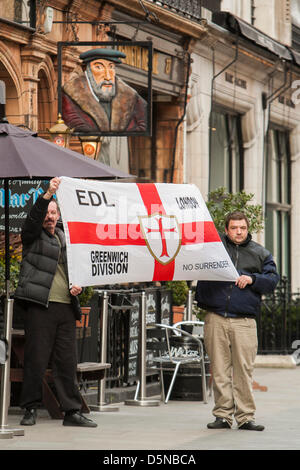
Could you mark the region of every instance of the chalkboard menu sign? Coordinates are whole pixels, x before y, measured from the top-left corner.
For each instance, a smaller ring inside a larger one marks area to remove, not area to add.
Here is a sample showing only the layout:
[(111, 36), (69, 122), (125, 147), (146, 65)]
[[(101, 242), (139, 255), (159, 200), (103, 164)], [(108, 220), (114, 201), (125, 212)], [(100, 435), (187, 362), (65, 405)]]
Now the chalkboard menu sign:
[[(156, 323), (160, 323), (160, 300), (159, 289), (145, 289), (146, 297), (146, 324), (149, 329), (150, 327)], [(153, 360), (155, 355), (155, 351), (149, 347), (146, 352), (146, 360), (147, 368), (150, 368), (154, 366)], [(152, 338), (147, 338), (147, 345), (155, 340)]]
[[(135, 308), (129, 310), (127, 316), (127, 335), (125, 351), (125, 382), (130, 383), (135, 382), (139, 377), (139, 363), (140, 341), (140, 331), (141, 333), (140, 316), (142, 307), (141, 302), (142, 296), (142, 292), (138, 292), (130, 294), (130, 302)], [(154, 288), (152, 289), (145, 289), (146, 299), (146, 322), (147, 330), (153, 328), (154, 323), (159, 323), (170, 324), (171, 314), (172, 296), (171, 291), (164, 289)], [(146, 350), (146, 362), (148, 370), (152, 366), (154, 365), (153, 360), (155, 354), (156, 354), (152, 348)], [(147, 344), (151, 343), (155, 339), (151, 338), (147, 338)]]
[(125, 352), (126, 357), (125, 362), (125, 382), (129, 383), (137, 380), (139, 376), (139, 352), (140, 330), (140, 321), (141, 299), (141, 293), (134, 293), (130, 295), (130, 300), (133, 307), (128, 312), (127, 334), (127, 338)]
[[(12, 180), (9, 184), (9, 228), (11, 233), (20, 233), (23, 224), (29, 211), (39, 196), (41, 194), (45, 192), (48, 186), (49, 182), (45, 180)], [(4, 208), (5, 204), (4, 181), (0, 179), (0, 231), (4, 231)]]
[(160, 323), (164, 324), (169, 325), (171, 324), (172, 304), (172, 292), (169, 290), (165, 289), (161, 289), (160, 292)]
[(147, 289), (145, 290), (146, 296), (146, 324), (149, 325), (160, 322), (160, 314), (159, 295), (159, 290), (157, 289)]

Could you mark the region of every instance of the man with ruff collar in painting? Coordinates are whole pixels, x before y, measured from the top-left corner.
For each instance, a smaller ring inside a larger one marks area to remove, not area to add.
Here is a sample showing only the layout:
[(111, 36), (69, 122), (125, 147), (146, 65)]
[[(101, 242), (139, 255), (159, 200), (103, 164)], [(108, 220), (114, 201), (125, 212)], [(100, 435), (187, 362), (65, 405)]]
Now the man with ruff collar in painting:
[(101, 48), (87, 51), (79, 55), (84, 69), (84, 73), (69, 81), (62, 88), (62, 112), (65, 123), (76, 132), (90, 133), (95, 132), (142, 132), (146, 130), (147, 102), (132, 88), (116, 76), (115, 64), (121, 64), (121, 59), (127, 57), (124, 53), (113, 49)]

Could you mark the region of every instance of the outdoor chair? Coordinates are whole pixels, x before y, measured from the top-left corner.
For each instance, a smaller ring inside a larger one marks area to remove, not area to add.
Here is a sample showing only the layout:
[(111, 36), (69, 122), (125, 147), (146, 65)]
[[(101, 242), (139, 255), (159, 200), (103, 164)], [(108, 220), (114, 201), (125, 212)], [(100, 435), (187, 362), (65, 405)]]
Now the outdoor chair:
[[(197, 336), (204, 342), (204, 321), (194, 320), (184, 320), (186, 321), (181, 321), (174, 324), (172, 325), (178, 328), (179, 328), (187, 326), (188, 330), (187, 331), (192, 334)], [(212, 396), (212, 377), (210, 369), (210, 365), (209, 367), (209, 381), (208, 386), (209, 396)], [(207, 364), (209, 364), (209, 360), (206, 354), (205, 347), (204, 350), (204, 359)], [(176, 336), (180, 333), (176, 332)]]
[[(194, 320), (183, 320), (185, 321), (181, 321), (174, 324), (172, 325), (176, 328), (179, 328), (187, 326), (187, 331), (192, 334), (197, 336), (203, 340), (204, 334), (203, 329), (204, 325), (204, 321)], [(180, 335), (180, 333), (176, 332), (175, 333), (176, 335)]]
[[(158, 352), (158, 355), (153, 355), (151, 361), (154, 367), (160, 370), (162, 398), (166, 404), (169, 400), (180, 366), (191, 364), (199, 364), (202, 379), (203, 401), (207, 404), (206, 381), (203, 344), (202, 339), (174, 326), (163, 324), (154, 324), (153, 328), (147, 328), (147, 350), (151, 349)], [(194, 349), (184, 347), (176, 348), (172, 345), (172, 340), (178, 336), (182, 336), (190, 339), (189, 343)], [(165, 396), (163, 371), (171, 371), (173, 372), (170, 384)], [(151, 341), (148, 340), (150, 335)]]

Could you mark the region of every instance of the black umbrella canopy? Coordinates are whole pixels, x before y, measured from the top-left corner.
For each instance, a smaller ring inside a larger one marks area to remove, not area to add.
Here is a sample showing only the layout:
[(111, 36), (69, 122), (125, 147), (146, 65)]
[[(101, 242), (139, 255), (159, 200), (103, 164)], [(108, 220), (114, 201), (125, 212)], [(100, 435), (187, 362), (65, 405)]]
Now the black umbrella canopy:
[(34, 178), (51, 178), (55, 176), (63, 176), (89, 178), (111, 178), (129, 178), (133, 176), (108, 166), (71, 150), (60, 147), (53, 143), (38, 137), (36, 133), (22, 129), (7, 123), (0, 123), (0, 178), (9, 179)]
[(22, 129), (5, 122), (0, 123), (0, 178), (4, 179), (5, 203), (5, 268), (6, 294), (9, 298), (9, 285), (10, 273), (9, 250), (9, 180), (20, 179), (42, 178), (46, 179), (58, 176), (76, 177), (98, 179), (130, 178), (133, 176), (91, 159), (71, 150), (60, 147), (53, 143), (38, 137), (36, 133)]

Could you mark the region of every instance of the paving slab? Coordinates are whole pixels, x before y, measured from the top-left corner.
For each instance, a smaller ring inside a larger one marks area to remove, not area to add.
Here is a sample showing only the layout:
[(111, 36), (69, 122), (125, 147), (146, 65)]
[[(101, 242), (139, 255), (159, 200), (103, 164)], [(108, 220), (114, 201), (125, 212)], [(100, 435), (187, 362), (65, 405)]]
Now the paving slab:
[[(11, 439), (0, 439), (0, 450), (15, 451), (27, 451), (68, 450), (97, 451), (97, 460), (101, 463), (109, 463), (103, 460), (121, 455), (119, 451), (129, 451), (129, 455), (137, 455), (138, 450), (144, 450), (148, 456), (153, 451), (171, 452), (173, 456), (182, 451), (187, 455), (199, 457), (199, 452), (206, 450), (300, 450), (300, 367), (291, 369), (281, 368), (256, 368), (254, 375), (254, 391), (257, 408), (256, 422), (265, 425), (266, 429), (262, 432), (246, 431), (238, 430), (235, 424), (232, 429), (216, 430), (207, 430), (207, 423), (214, 420), (211, 412), (213, 407), (213, 398), (209, 397), (208, 404), (195, 401), (171, 401), (167, 404), (162, 403), (158, 406), (145, 407), (139, 406), (129, 406), (122, 403), (118, 404), (119, 412), (91, 412), (88, 416), (97, 422), (98, 428), (63, 427), (61, 420), (52, 420), (45, 410), (40, 410), (36, 426), (24, 427), (24, 436), (15, 436)], [(10, 412), (8, 416), (8, 427), (19, 427), (20, 414)]]

